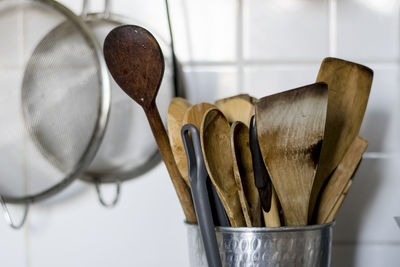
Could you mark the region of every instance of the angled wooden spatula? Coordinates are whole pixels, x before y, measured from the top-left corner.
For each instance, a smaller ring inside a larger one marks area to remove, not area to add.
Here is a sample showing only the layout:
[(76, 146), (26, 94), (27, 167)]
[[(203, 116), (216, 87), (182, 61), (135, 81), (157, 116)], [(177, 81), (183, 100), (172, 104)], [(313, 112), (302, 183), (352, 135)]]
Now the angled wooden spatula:
[(319, 224), (325, 223), (329, 221), (328, 219), (331, 213), (337, 214), (334, 210), (335, 206), (340, 207), (340, 204), (337, 204), (342, 197), (344, 199), (343, 191), (344, 193), (346, 191), (346, 187), (350, 187), (349, 181), (351, 185), (351, 179), (358, 166), (367, 147), (368, 141), (358, 136), (357, 136), (352, 143), (330, 178), (328, 182), (324, 188), (319, 199), (317, 212), (316, 221)]
[(326, 82), (329, 88), (328, 92), (329, 98), (325, 132), (319, 161), (310, 198), (309, 213), (309, 219), (311, 219), (313, 214), (316, 201), (322, 187), (324, 183), (338, 164), (359, 132), (366, 108), (373, 78), (373, 71), (365, 66), (351, 62), (335, 58), (325, 58), (322, 63), (317, 78), (317, 82)]
[(320, 147), (324, 134), (326, 114), (328, 99), (328, 89), (326, 83), (317, 83), (262, 98), (256, 104), (256, 123), (258, 139), (264, 162), (270, 175), (282, 207), (285, 224), (289, 226), (302, 225), (307, 225), (308, 219), (308, 204), (316, 168), (318, 162)]

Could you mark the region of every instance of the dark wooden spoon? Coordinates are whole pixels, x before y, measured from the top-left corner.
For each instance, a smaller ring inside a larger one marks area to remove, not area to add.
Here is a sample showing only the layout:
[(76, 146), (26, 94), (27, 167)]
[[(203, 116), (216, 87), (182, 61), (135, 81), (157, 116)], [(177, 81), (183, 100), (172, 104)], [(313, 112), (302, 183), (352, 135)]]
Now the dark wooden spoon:
[(190, 190), (184, 181), (178, 169), (173, 156), (169, 140), (155, 102), (156, 98), (164, 72), (164, 58), (158, 43), (151, 33), (145, 29), (138, 26), (130, 25), (125, 25), (113, 29), (106, 37), (103, 50), (106, 62), (109, 70), (114, 79), (121, 88), (123, 90), (144, 109), (153, 133), (166, 166), (184, 211), (187, 221), (191, 223), (197, 222)]

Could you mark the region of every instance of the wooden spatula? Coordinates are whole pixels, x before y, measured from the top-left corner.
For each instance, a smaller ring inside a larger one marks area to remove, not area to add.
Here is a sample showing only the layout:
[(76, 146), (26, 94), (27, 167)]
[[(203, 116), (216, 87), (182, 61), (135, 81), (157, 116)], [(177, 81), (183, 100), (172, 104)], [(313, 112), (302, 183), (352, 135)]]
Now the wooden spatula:
[(313, 214), (316, 201), (322, 187), (324, 183), (338, 164), (359, 132), (366, 108), (373, 78), (373, 71), (365, 66), (351, 62), (335, 58), (326, 58), (322, 63), (317, 78), (317, 82), (327, 82), (329, 90), (328, 89), (329, 98), (325, 132), (319, 161), (310, 199), (309, 212), (309, 219), (311, 219)]
[(251, 118), (254, 114), (254, 105), (249, 98), (245, 98), (240, 95), (235, 97), (225, 99), (218, 101), (215, 103), (218, 108), (225, 116), (230, 123), (235, 123), (233, 122), (239, 121), (243, 123), (249, 128)]
[(316, 221), (319, 224), (327, 222), (328, 217), (331, 212), (334, 208), (339, 199), (342, 195), (349, 181), (352, 177), (358, 165), (361, 160), (362, 156), (366, 149), (368, 144), (367, 140), (364, 139), (358, 136), (354, 140), (350, 146), (348, 150), (339, 164), (329, 179), (328, 183), (323, 190), (320, 196), (317, 212)]
[(190, 108), (190, 103), (186, 100), (182, 98), (173, 98), (168, 107), (167, 120), (168, 134), (171, 147), (176, 163), (181, 175), (185, 181), (187, 185), (191, 186), (190, 185), (188, 175), (188, 167), (186, 155), (181, 135), (181, 129), (183, 125), (183, 118), (186, 110)]
[(327, 223), (332, 222), (335, 218), (337, 213), (342, 205), (347, 194), (352, 184), (352, 179), (350, 179), (347, 184), (344, 190), (338, 199), (336, 203), (326, 219), (322, 222), (320, 223)]
[(258, 191), (255, 185), (251, 153), (249, 145), (249, 128), (244, 123), (236, 121), (231, 127), (230, 134), (230, 138), (232, 153), (234, 175), (243, 212), (247, 227), (261, 227), (261, 206)]
[(246, 224), (242, 210), (233, 171), (233, 162), (231, 150), (229, 134), (230, 130), (230, 125), (222, 113), (217, 109), (209, 109), (205, 114), (202, 122), (200, 131), (202, 150), (207, 171), (228, 216), (231, 226), (236, 227), (244, 227)]
[(263, 158), (282, 207), (285, 224), (289, 226), (302, 225), (307, 225), (308, 219), (308, 204), (318, 159), (321, 144), (324, 133), (326, 113), (328, 100), (328, 89), (326, 83), (317, 83), (262, 98), (256, 104), (256, 123), (258, 139)]
[(192, 223), (196, 223), (197, 221), (190, 189), (181, 176), (174, 159), (168, 137), (156, 105), (156, 98), (164, 72), (164, 58), (161, 49), (154, 36), (144, 28), (133, 25), (125, 25), (114, 28), (105, 38), (103, 51), (106, 63), (111, 75), (124, 92), (142, 107), (147, 117), (157, 144), (170, 176), (188, 222)]

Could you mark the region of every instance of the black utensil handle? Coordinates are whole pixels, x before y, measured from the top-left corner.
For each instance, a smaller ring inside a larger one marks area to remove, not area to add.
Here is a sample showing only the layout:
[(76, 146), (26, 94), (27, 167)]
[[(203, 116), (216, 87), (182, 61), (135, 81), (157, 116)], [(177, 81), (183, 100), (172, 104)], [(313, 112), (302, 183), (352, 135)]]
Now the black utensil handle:
[(250, 122), (250, 136), (249, 134), (250, 147), (252, 158), (255, 183), (258, 190), (262, 208), (265, 212), (269, 212), (271, 208), (272, 196), (272, 183), (267, 170), (265, 166), (261, 151), (259, 146), (255, 122), (255, 118), (253, 115)]

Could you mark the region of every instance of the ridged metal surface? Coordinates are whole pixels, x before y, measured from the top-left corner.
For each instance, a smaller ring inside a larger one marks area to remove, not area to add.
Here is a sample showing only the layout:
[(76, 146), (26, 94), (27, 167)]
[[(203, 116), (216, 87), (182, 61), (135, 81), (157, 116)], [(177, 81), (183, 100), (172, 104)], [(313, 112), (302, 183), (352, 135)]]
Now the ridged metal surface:
[[(221, 227), (216, 230), (217, 238), (223, 266), (252, 266), (256, 267), (267, 266), (326, 267), (330, 267), (330, 260), (332, 237), (332, 229), (333, 223), (330, 224), (300, 227), (260, 228), (235, 228)], [(199, 230), (197, 226), (187, 224), (190, 266), (193, 267), (208, 267), (204, 252), (204, 249)]]

